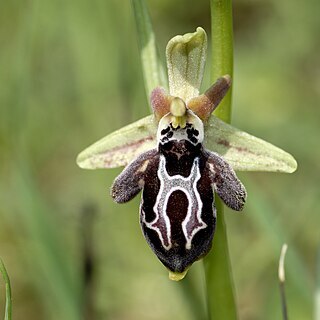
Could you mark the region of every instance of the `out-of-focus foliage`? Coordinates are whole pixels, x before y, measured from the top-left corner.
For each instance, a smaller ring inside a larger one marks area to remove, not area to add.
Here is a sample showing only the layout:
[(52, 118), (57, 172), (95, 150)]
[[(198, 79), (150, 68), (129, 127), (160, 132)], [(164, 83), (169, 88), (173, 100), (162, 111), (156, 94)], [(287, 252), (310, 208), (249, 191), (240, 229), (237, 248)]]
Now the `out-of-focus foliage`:
[[(17, 1), (5, 0), (0, 3), (0, 218), (0, 254), (11, 277), (15, 319), (193, 319), (194, 315), (185, 301), (178, 284), (167, 281), (167, 273), (153, 255), (142, 237), (138, 221), (138, 199), (124, 205), (114, 205), (109, 196), (109, 187), (120, 170), (98, 171), (83, 171), (75, 165), (75, 156), (86, 146), (110, 132), (149, 113), (143, 85), (131, 5), (129, 1), (76, 0), (56, 1), (43, 0)], [(283, 240), (288, 243), (286, 287), (290, 319), (307, 319), (311, 318), (315, 273), (315, 255), (319, 239), (319, 187), (320, 81), (319, 55), (320, 1), (234, 0), (235, 64), (233, 104), (233, 125), (271, 142), (292, 153), (299, 162), (298, 171), (291, 175), (259, 173), (240, 173), (249, 195), (244, 214), (229, 212), (227, 219), (232, 262), (241, 319), (279, 319), (281, 314), (277, 277), (277, 262)], [(210, 31), (209, 1), (163, 0), (150, 0), (148, 4), (159, 43), (159, 52), (164, 60), (165, 43), (174, 35), (193, 31), (199, 25)], [(196, 265), (189, 273), (201, 277), (200, 267)], [(4, 288), (0, 297), (0, 313), (4, 312)], [(209, 87), (207, 80), (202, 87)]]

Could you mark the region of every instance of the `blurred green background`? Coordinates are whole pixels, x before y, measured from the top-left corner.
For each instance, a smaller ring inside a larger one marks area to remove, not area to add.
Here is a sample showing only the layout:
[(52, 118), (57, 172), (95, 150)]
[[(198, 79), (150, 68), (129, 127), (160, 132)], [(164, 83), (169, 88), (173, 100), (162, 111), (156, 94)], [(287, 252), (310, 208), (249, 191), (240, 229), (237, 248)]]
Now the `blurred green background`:
[[(130, 1), (102, 0), (69, 0), (61, 1), (39, 0), (5, 0), (0, 4), (0, 254), (9, 272), (13, 289), (14, 319), (109, 319), (116, 320), (129, 319), (202, 319), (192, 313), (182, 291), (183, 284), (168, 281), (167, 272), (152, 253), (143, 238), (138, 221), (138, 198), (126, 205), (114, 205), (109, 195), (109, 187), (120, 170), (83, 171), (75, 165), (76, 155), (87, 146), (108, 133), (149, 113), (143, 82), (133, 15)], [(239, 173), (248, 190), (248, 201), (243, 214), (228, 211), (227, 219), (230, 248), (240, 319), (281, 319), (281, 309), (277, 278), (277, 266), (282, 242), (288, 242), (286, 289), (290, 319), (311, 319), (313, 314), (316, 271), (316, 253), (319, 248), (320, 150), (319, 145), (320, 123), (320, 68), (319, 63), (320, 41), (320, 2), (316, 0), (302, 2), (297, 0), (234, 0), (235, 62), (233, 116), (234, 125), (279, 146), (295, 156), (300, 166), (295, 174)], [(148, 4), (158, 40), (159, 52), (163, 60), (166, 42), (175, 35), (194, 31), (198, 25), (210, 31), (209, 1), (177, 0), (149, 0)], [(202, 280), (200, 263), (196, 263), (188, 275)], [(4, 288), (1, 281), (0, 316), (4, 313)]]

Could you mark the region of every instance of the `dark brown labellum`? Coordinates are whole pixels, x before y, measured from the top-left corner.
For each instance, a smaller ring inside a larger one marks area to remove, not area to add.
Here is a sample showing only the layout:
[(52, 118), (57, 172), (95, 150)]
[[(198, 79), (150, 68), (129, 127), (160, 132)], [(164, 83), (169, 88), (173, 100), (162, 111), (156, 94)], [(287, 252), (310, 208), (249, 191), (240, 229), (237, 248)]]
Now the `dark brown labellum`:
[(158, 132), (158, 148), (144, 153), (126, 167), (122, 173), (116, 179), (112, 188), (112, 196), (116, 202), (126, 202), (133, 198), (143, 188), (140, 210), (140, 221), (143, 233), (149, 245), (162, 263), (170, 270), (175, 273), (182, 273), (194, 262), (207, 254), (211, 247), (216, 223), (216, 210), (214, 204), (214, 191), (231, 208), (235, 210), (242, 210), (246, 197), (246, 191), (229, 164), (220, 155), (203, 149), (203, 125), (199, 118), (190, 112), (189, 120), (184, 128), (174, 128), (166, 115), (160, 122)]

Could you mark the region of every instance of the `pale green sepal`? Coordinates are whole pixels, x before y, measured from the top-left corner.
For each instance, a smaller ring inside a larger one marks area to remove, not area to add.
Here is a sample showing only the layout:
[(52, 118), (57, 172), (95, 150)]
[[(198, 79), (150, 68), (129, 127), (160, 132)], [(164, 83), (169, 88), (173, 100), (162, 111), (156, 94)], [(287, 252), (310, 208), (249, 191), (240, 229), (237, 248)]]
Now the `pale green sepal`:
[[(210, 150), (216, 152), (224, 157), (227, 162), (236, 170), (241, 171), (258, 171), (281, 172), (293, 173), (297, 167), (297, 163), (291, 155), (277, 147), (261, 139), (257, 138), (226, 123), (214, 116), (211, 116), (205, 128), (205, 147)], [(156, 147), (156, 135), (157, 127), (153, 116), (151, 115), (118, 130), (108, 135), (92, 145), (79, 154), (77, 161), (78, 166), (85, 169), (112, 168), (126, 165), (142, 153)]]
[(171, 95), (182, 99), (187, 103), (190, 99), (199, 95), (199, 91), (203, 76), (206, 58), (207, 44), (207, 37), (205, 31), (199, 26), (194, 33), (188, 33), (184, 35), (180, 35), (176, 36), (169, 41), (166, 48), (166, 54), (168, 71), (169, 85), (169, 90)]
[(0, 271), (4, 280), (5, 284), (5, 295), (6, 299), (5, 308), (5, 313), (4, 320), (11, 320), (12, 318), (12, 299), (11, 288), (10, 279), (2, 259), (0, 259)]
[(156, 136), (157, 126), (154, 120), (154, 116), (150, 115), (120, 129), (108, 135), (90, 146), (78, 155), (77, 159), (77, 163), (79, 167), (86, 169), (113, 168), (126, 165), (142, 153), (156, 147)]
[(243, 171), (261, 171), (278, 172), (293, 173), (297, 168), (297, 162), (291, 155), (279, 148), (265, 141), (240, 130), (226, 123), (214, 116), (211, 116), (205, 128), (205, 147), (210, 150), (216, 152), (224, 157), (227, 162), (232, 166), (234, 170)]

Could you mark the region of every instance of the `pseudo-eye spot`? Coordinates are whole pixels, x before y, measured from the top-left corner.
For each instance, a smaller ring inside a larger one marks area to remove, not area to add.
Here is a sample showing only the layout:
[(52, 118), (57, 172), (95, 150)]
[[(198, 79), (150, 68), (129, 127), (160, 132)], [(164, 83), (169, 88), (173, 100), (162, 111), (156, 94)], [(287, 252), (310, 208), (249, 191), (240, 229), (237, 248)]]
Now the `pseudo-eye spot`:
[[(182, 99), (168, 96), (158, 88), (153, 93), (153, 103), (155, 114), (159, 116), (163, 114), (159, 122), (157, 132), (157, 148), (143, 153), (130, 163), (116, 179), (112, 187), (111, 195), (116, 202), (121, 203), (129, 201), (142, 190), (140, 209), (140, 223), (145, 238), (153, 251), (159, 259), (172, 273), (184, 275), (191, 264), (206, 255), (211, 247), (216, 224), (215, 193), (219, 196), (227, 206), (237, 211), (242, 210), (246, 197), (246, 192), (244, 187), (229, 164), (218, 154), (204, 149), (204, 124), (198, 115), (188, 107)], [(230, 83), (225, 78), (221, 78), (218, 85), (228, 87)], [(161, 101), (155, 104), (155, 100)], [(161, 104), (162, 100), (167, 103)]]

